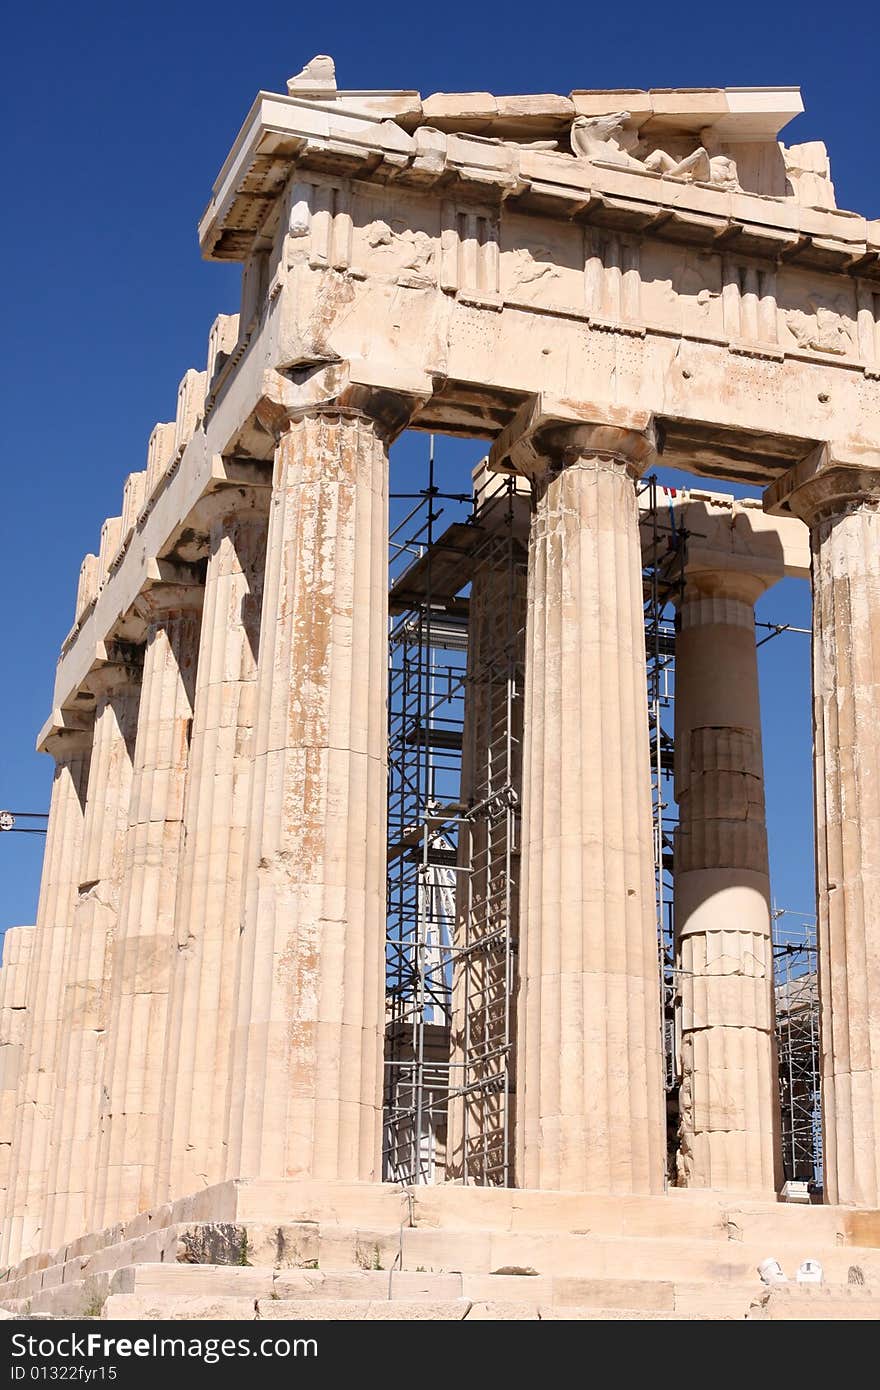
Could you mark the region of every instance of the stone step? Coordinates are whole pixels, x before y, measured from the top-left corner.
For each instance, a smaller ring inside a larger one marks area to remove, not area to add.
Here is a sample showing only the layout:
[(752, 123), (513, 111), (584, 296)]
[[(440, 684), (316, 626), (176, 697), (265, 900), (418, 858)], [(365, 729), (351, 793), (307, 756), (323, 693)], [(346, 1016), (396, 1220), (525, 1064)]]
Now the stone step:
[[(570, 1192), (558, 1193), (516, 1189), (466, 1187), (452, 1184), (411, 1188), (412, 1225), (423, 1227), (490, 1230), (496, 1232), (586, 1232), (598, 1236), (633, 1236), (658, 1238), (787, 1242), (805, 1237), (829, 1245), (840, 1243), (880, 1247), (880, 1212), (825, 1206), (804, 1206), (732, 1196), (721, 1192), (673, 1189), (659, 1196), (620, 1196)], [(375, 1224), (362, 1219), (357, 1223), (365, 1226)]]
[[(138, 1267), (196, 1269), (204, 1266), (229, 1271), (229, 1279), (245, 1280), (254, 1297), (269, 1296), (275, 1272), (287, 1270), (359, 1271), (378, 1275), (380, 1282), (395, 1265), (408, 1272), (453, 1273), (496, 1278), (506, 1273), (531, 1272), (531, 1276), (687, 1282), (696, 1288), (727, 1288), (744, 1282), (755, 1288), (757, 1264), (772, 1253), (792, 1278), (804, 1257), (821, 1259), (828, 1281), (845, 1286), (851, 1278), (880, 1286), (880, 1252), (874, 1248), (804, 1244), (757, 1245), (735, 1240), (674, 1239), (635, 1237), (600, 1238), (591, 1233), (489, 1232), (481, 1229), (405, 1228), (391, 1233), (310, 1222), (287, 1224), (190, 1223), (165, 1227), (28, 1274), (0, 1288), (0, 1299), (8, 1308), (29, 1302), (35, 1307), (67, 1306), (75, 1296), (68, 1286), (75, 1284), (85, 1289), (87, 1304), (107, 1294), (109, 1278), (119, 1269)], [(53, 1300), (50, 1291), (63, 1287), (64, 1292)], [(217, 1274), (213, 1272), (211, 1288), (217, 1288)]]
[(250, 1300), (231, 1297), (181, 1297), (161, 1292), (110, 1295), (101, 1314), (107, 1320), (129, 1319), (149, 1321), (218, 1319), (317, 1322), (327, 1320), (799, 1320), (876, 1320), (880, 1315), (880, 1294), (864, 1289), (800, 1288), (767, 1290), (742, 1311), (730, 1312), (721, 1305), (700, 1311), (587, 1304), (558, 1305), (541, 1302), (475, 1300), (464, 1297), (449, 1299), (350, 1300), (330, 1298)]
[(818, 1241), (880, 1247), (880, 1212), (834, 1207), (791, 1205), (719, 1192), (672, 1189), (664, 1195), (634, 1196), (468, 1187), (451, 1184), (404, 1189), (398, 1185), (294, 1180), (283, 1182), (231, 1180), (140, 1215), (120, 1225), (76, 1238), (60, 1251), (28, 1257), (15, 1271), (22, 1274), (169, 1226), (194, 1223), (266, 1225), (312, 1223), (391, 1231), (403, 1224), (503, 1230), (591, 1230), (594, 1234), (668, 1236), (714, 1239), (731, 1235), (747, 1240), (778, 1240), (808, 1234)]
[(390, 1232), (403, 1226), (507, 1231), (590, 1231), (593, 1235), (666, 1237), (715, 1240), (732, 1238), (750, 1242), (800, 1240), (803, 1236), (825, 1245), (849, 1244), (880, 1247), (880, 1212), (828, 1206), (802, 1206), (720, 1192), (673, 1189), (662, 1195), (634, 1196), (479, 1187), (444, 1184), (404, 1189), (390, 1184), (331, 1183), (307, 1180), (272, 1182), (237, 1180), (175, 1203), (172, 1219), (178, 1222), (221, 1221), (236, 1223), (319, 1222), (323, 1230), (335, 1226)]
[[(576, 1233), (608, 1238), (634, 1237), (763, 1245), (767, 1252), (803, 1242), (815, 1252), (839, 1247), (880, 1248), (880, 1212), (830, 1207), (802, 1207), (717, 1193), (674, 1190), (662, 1196), (636, 1197), (448, 1186), (405, 1189), (390, 1184), (230, 1181), (101, 1231), (79, 1237), (57, 1251), (31, 1256), (8, 1273), (3, 1294), (32, 1293), (69, 1277), (66, 1267), (79, 1260), (77, 1277), (137, 1261), (179, 1258), (206, 1263), (235, 1263), (241, 1258), (278, 1267), (336, 1263), (347, 1244), (351, 1252), (344, 1260), (365, 1267), (388, 1267), (398, 1250), (401, 1229), (471, 1231), (480, 1235)], [(179, 1241), (188, 1242), (183, 1254), (172, 1252)]]
[(402, 1231), (402, 1268), (480, 1273), (533, 1272), (540, 1275), (598, 1278), (670, 1280), (714, 1285), (757, 1280), (757, 1266), (770, 1255), (778, 1259), (791, 1280), (802, 1261), (809, 1258), (821, 1260), (827, 1281), (847, 1286), (851, 1278), (880, 1287), (880, 1250), (841, 1246), (825, 1246), (820, 1242), (753, 1244), (731, 1240), (710, 1242), (687, 1239), (636, 1237), (609, 1238), (569, 1233), (554, 1234), (470, 1232), (417, 1228)]
[(747, 1315), (749, 1320), (880, 1320), (880, 1291), (867, 1288), (851, 1288), (794, 1286), (790, 1287), (776, 1287), (762, 1291), (753, 1302)]
[(426, 1300), (408, 1302), (404, 1300), (386, 1301), (281, 1300), (261, 1301), (253, 1304), (241, 1299), (174, 1298), (156, 1293), (152, 1295), (112, 1295), (107, 1301), (101, 1317), (107, 1320), (168, 1321), (183, 1320), (293, 1321), (310, 1323), (323, 1321), (354, 1320), (364, 1321), (445, 1320), (733, 1320), (729, 1314), (688, 1314), (672, 1311), (650, 1311), (631, 1309), (570, 1307), (562, 1309), (523, 1303), (472, 1302), (466, 1299), (437, 1302)]
[(180, 1298), (158, 1292), (151, 1294), (112, 1295), (106, 1303), (101, 1317), (108, 1320), (258, 1320), (334, 1321), (339, 1320), (464, 1320), (472, 1306), (464, 1299), (441, 1301), (422, 1300), (411, 1302), (404, 1300), (389, 1301), (312, 1299), (302, 1301), (277, 1299), (253, 1301), (233, 1298), (214, 1298), (206, 1297)]
[[(169, 1263), (143, 1264), (50, 1287), (28, 1301), (7, 1305), (12, 1313), (69, 1317), (96, 1316), (103, 1307), (182, 1307), (181, 1316), (196, 1316), (195, 1307), (238, 1308), (237, 1316), (251, 1316), (248, 1311), (268, 1304), (270, 1317), (275, 1305), (345, 1305), (426, 1304), (437, 1306), (463, 1302), (479, 1307), (538, 1309), (562, 1317), (564, 1309), (593, 1309), (651, 1316), (665, 1314), (686, 1318), (744, 1319), (766, 1293), (756, 1278), (724, 1285), (650, 1279), (587, 1278), (582, 1276), (360, 1270), (274, 1270), (270, 1267), (218, 1266)], [(815, 1292), (823, 1294), (830, 1308), (836, 1298), (851, 1308), (875, 1297), (870, 1290), (837, 1286), (814, 1291), (794, 1288), (790, 1297), (803, 1300)]]
[[(139, 1263), (194, 1263), (236, 1265), (244, 1264), (269, 1265), (275, 1268), (318, 1266), (320, 1251), (320, 1228), (316, 1222), (288, 1225), (252, 1223), (237, 1225), (226, 1223), (189, 1223), (160, 1227), (118, 1242), (68, 1256), (63, 1262), (28, 1271), (22, 1277), (0, 1283), (0, 1300), (28, 1299), (51, 1287)], [(350, 1248), (350, 1263), (361, 1268), (371, 1267), (377, 1260), (377, 1239), (371, 1231), (360, 1240), (357, 1232), (351, 1232), (349, 1240), (339, 1248)], [(397, 1251), (400, 1242), (396, 1235), (387, 1242)], [(389, 1266), (394, 1253), (388, 1256)]]

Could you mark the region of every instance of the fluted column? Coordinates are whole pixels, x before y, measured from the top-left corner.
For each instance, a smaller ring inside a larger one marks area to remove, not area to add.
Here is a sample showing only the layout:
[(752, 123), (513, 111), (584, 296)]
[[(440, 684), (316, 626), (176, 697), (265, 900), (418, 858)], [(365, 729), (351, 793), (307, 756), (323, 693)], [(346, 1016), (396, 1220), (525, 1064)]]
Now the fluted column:
[(63, 968), (79, 876), (85, 796), (92, 739), (91, 730), (61, 729), (50, 735), (43, 746), (56, 759), (34, 943), (28, 975), (28, 1013), (16, 1109), (15, 1127), (3, 1239), (2, 1262), (11, 1264), (46, 1247), (49, 1238), (45, 1226), (50, 1134), (56, 1085), (56, 1052), (63, 999)]
[(9, 927), (4, 934), (2, 944), (2, 969), (0, 973), (0, 1210), (4, 1210), (9, 1183), (15, 1124), (16, 1104), (27, 1021), (27, 983), (30, 960), (36, 933), (33, 927)]
[(517, 1171), (519, 1186), (604, 1192), (653, 1192), (663, 1187), (665, 1160), (659, 962), (654, 890), (646, 676), (640, 550), (634, 481), (652, 454), (651, 435), (624, 428), (584, 425), (545, 429), (531, 441), (534, 496), (529, 562), (529, 618), (527, 631), (517, 1116)]
[(832, 450), (821, 450), (794, 473), (789, 505), (811, 526), (813, 602), (813, 675), (819, 972), (825, 1200), (829, 1202), (870, 1207), (880, 1207), (880, 738), (880, 455), (876, 452), (854, 462), (837, 461)]
[(754, 603), (766, 586), (764, 578), (745, 572), (721, 568), (687, 572), (676, 642), (675, 699), (675, 793), (680, 815), (675, 844), (675, 940), (681, 1015), (681, 1058), (679, 1180), (686, 1186), (719, 1188), (772, 1197), (781, 1178), (779, 1107), (774, 1018), (770, 897)]
[(210, 543), (201, 634), (185, 814), (185, 844), (176, 908), (176, 946), (172, 972), (158, 1160), (157, 1200), (178, 1196), (222, 1180), (225, 1174), (225, 1130), (234, 1010), (235, 963), (240, 931), (245, 844), (252, 770), (257, 661), (267, 530), (268, 490), (239, 489), (215, 494), (211, 497)]
[(53, 1248), (87, 1230), (86, 1192), (93, 1186), (98, 1154), (98, 1129), (104, 1061), (108, 1037), (110, 970), (120, 908), (141, 675), (140, 655), (134, 648), (91, 674), (89, 683), (96, 696), (94, 739), (89, 777), (79, 881), (64, 972), (65, 999), (59, 1043), (58, 1081), (49, 1176), (48, 1227)]
[(112, 955), (108, 1041), (104, 1070), (96, 1184), (90, 1199), (92, 1228), (132, 1216), (150, 1205), (154, 1194), (160, 1094), (171, 962), (174, 949), (174, 908), (180, 865), (184, 794), (188, 759), (202, 595), (200, 584), (159, 583), (146, 590), (137, 600), (148, 623), (125, 850), (124, 886)]
[(237, 983), (238, 1011), (230, 1101), (228, 1176), (376, 1179), (380, 1171), (385, 922), (387, 607), (387, 454), (377, 427), (366, 416), (330, 409), (292, 421), (276, 451), (260, 640), (253, 789), (249, 815), (246, 898)]

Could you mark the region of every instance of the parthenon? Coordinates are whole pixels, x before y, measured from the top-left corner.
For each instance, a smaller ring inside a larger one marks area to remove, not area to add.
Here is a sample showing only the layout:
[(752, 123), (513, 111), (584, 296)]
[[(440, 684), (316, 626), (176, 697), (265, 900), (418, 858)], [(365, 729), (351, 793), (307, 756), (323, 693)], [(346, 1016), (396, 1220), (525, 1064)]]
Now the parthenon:
[[(83, 567), (40, 747), (56, 764), (36, 925), (6, 931), (0, 980), (0, 1303), (10, 1311), (111, 1317), (328, 1316), (544, 1317), (596, 1316), (871, 1317), (880, 1302), (880, 1161), (880, 223), (838, 208), (823, 144), (783, 144), (779, 134), (804, 108), (795, 87), (510, 95), (340, 90), (331, 58), (317, 56), (279, 94), (259, 93), (215, 182), (198, 234), (205, 258), (242, 264), (241, 310), (213, 321), (205, 366), (186, 371), (172, 421), (159, 423)], [(817, 943), (822, 1202), (784, 1152), (754, 603), (785, 575), (812, 584)], [(410, 541), (405, 506), (389, 513), (389, 449), (406, 430), (486, 441), (459, 519), (435, 527), (443, 454), (432, 452), (426, 530)], [(661, 730), (656, 672), (674, 654), (674, 727)], [(657, 499), (656, 468), (716, 480)], [(778, 1257), (789, 1283), (761, 1284), (756, 1266)], [(822, 1262), (822, 1289), (795, 1282), (803, 1260)], [(678, 813), (667, 834), (657, 818), (673, 798)]]

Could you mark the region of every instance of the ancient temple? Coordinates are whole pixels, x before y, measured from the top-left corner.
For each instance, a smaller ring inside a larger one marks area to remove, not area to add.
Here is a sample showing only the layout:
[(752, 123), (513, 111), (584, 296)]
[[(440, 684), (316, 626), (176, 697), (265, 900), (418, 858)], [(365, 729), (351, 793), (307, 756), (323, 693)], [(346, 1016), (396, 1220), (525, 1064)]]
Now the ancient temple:
[[(880, 1282), (880, 787), (880, 224), (837, 208), (824, 146), (781, 143), (780, 132), (803, 108), (796, 88), (594, 91), (508, 97), (339, 90), (332, 60), (316, 57), (279, 94), (259, 93), (218, 176), (198, 231), (204, 256), (243, 265), (241, 311), (213, 322), (205, 366), (185, 373), (172, 422), (159, 424), (83, 568), (40, 747), (56, 767), (36, 925), (7, 931), (0, 985), (3, 1302), (9, 1309), (159, 1318), (200, 1297), (229, 1316), (306, 1316), (320, 1304), (344, 1315), (405, 1316), (429, 1299), (438, 1317), (698, 1316), (875, 1316), (870, 1281)], [(812, 582), (818, 934), (825, 1204), (784, 1203), (754, 603), (785, 574)], [(404, 808), (389, 849), (389, 620), (416, 595), (462, 658), (463, 722), (458, 792), (430, 807), (416, 908), (449, 924), (388, 953), (391, 864), (421, 852)], [(417, 560), (388, 591), (389, 448), (405, 429), (486, 440), (469, 521), (445, 537), (435, 589)], [(673, 1003), (667, 1007), (657, 911), (644, 605), (646, 562), (661, 571), (676, 612)], [(659, 464), (722, 481), (668, 504), (684, 548), (652, 543), (642, 480)], [(763, 1288), (754, 1270), (764, 1256), (824, 1262), (824, 1289)], [(418, 975), (419, 1046), (410, 1045), (391, 980), (401, 960)], [(409, 1164), (401, 1112), (434, 1115), (429, 1162)], [(677, 1115), (669, 1141), (664, 1023), (675, 1033)], [(734, 502), (723, 481), (759, 487), (763, 501)]]

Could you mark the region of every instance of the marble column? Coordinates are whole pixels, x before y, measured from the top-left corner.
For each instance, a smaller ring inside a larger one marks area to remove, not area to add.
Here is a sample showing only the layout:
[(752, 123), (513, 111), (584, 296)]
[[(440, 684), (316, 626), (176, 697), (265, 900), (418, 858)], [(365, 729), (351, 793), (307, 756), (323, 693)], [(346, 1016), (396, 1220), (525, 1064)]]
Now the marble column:
[(386, 872), (387, 458), (385, 441), (369, 417), (339, 409), (324, 409), (293, 420), (278, 443), (270, 517), (257, 684), (254, 780), (248, 820), (247, 889), (237, 977), (238, 1010), (231, 1085), (227, 1177), (377, 1179), (380, 1173)]
[(252, 770), (257, 662), (267, 531), (268, 490), (226, 489), (212, 495), (200, 507), (200, 518), (211, 525), (185, 813), (185, 845), (176, 905), (176, 949), (173, 959), (158, 1158), (157, 1201), (184, 1194), (222, 1180), (225, 1174), (225, 1125), (234, 1010), (235, 965), (240, 931), (244, 859)]
[(639, 532), (634, 482), (651, 456), (652, 436), (623, 427), (581, 425), (548, 429), (534, 442), (533, 511), (529, 560), (529, 617), (527, 630), (517, 1115), (517, 1184), (531, 1188), (647, 1193), (663, 1190), (666, 1148), (662, 1067), (659, 961), (654, 886), (646, 676)]
[(795, 472), (788, 505), (809, 524), (811, 532), (813, 601), (813, 678), (821, 1058), (825, 1200), (829, 1202), (868, 1207), (880, 1207), (880, 739), (880, 454), (871, 453), (853, 463), (836, 459), (832, 451), (821, 450)]
[(675, 691), (675, 794), (680, 816), (675, 842), (675, 932), (681, 1026), (681, 1058), (679, 1179), (682, 1185), (744, 1192), (772, 1198), (781, 1179), (780, 1127), (774, 1016), (770, 897), (754, 603), (768, 585), (762, 577), (732, 568), (687, 571), (676, 644)]
[(119, 918), (141, 677), (140, 654), (135, 648), (91, 673), (87, 683), (96, 696), (94, 738), (89, 777), (78, 891), (73, 910), (72, 929), (64, 968), (65, 994), (47, 1202), (48, 1227), (53, 1248), (87, 1230), (86, 1193), (94, 1182), (98, 1148), (98, 1124), (109, 1015), (110, 967)]
[[(527, 599), (526, 577), (529, 498), (525, 480), (483, 477), (475, 511), (477, 551), (470, 588), (460, 796), (466, 814), (459, 831), (450, 1041), (450, 1097), (448, 1107), (447, 1173), (451, 1180), (502, 1184), (512, 1177), (516, 1087), (516, 954), (519, 928), (520, 822), (522, 789), (523, 693)], [(507, 1036), (509, 1051), (498, 1053)]]
[(15, 1126), (1, 1261), (10, 1265), (48, 1246), (45, 1212), (51, 1126), (57, 1082), (56, 1053), (63, 1002), (63, 969), (78, 883), (85, 799), (92, 739), (91, 729), (64, 728), (52, 733), (42, 746), (56, 759), (36, 926), (28, 975), (27, 1019), (16, 1107)]
[(104, 1070), (95, 1190), (89, 1194), (91, 1229), (133, 1216), (151, 1205), (154, 1194), (160, 1096), (171, 963), (175, 949), (174, 910), (180, 866), (184, 801), (203, 587), (198, 583), (158, 582), (142, 592), (138, 601), (147, 629), (124, 863), (124, 886), (112, 954), (108, 1038)]
[(2, 969), (0, 973), (0, 1211), (4, 1210), (9, 1183), (15, 1125), (16, 1103), (23, 1051), (27, 1028), (27, 985), (29, 965), (36, 933), (32, 926), (7, 928), (2, 941)]

